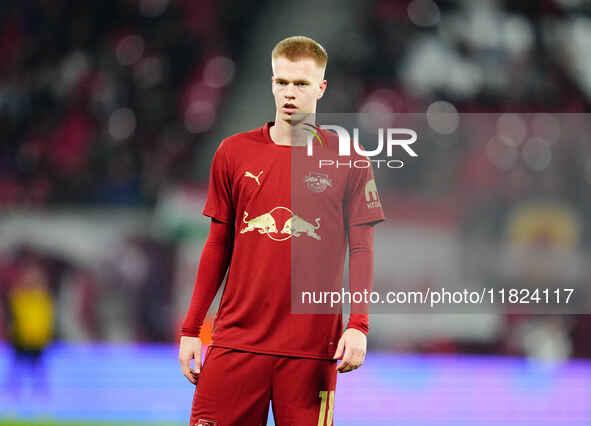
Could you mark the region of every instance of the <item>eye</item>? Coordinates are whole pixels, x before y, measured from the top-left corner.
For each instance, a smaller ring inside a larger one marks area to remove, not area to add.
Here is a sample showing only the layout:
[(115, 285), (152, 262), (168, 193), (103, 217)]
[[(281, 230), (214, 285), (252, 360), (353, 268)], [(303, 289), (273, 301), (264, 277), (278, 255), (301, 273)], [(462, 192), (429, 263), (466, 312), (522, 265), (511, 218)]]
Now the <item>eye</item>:
[(307, 86), (307, 83), (303, 82), (299, 82), (295, 84), (297, 84), (297, 86), (304, 87), (302, 86)]
[(280, 81), (276, 83), (279, 84), (281, 86), (285, 86), (287, 83), (284, 81)]

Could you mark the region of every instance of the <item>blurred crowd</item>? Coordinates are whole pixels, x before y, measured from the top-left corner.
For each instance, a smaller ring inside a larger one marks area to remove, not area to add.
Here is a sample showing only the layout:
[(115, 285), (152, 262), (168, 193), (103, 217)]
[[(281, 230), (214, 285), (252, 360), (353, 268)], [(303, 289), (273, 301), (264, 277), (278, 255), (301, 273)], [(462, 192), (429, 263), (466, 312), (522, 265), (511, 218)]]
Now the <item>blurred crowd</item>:
[(110, 0), (98, 2), (80, 2), (69, 0), (23, 2), (8, 0), (3, 2), (0, 18), (0, 131), (3, 141), (0, 145), (0, 205), (42, 206), (51, 203), (121, 204), (133, 205), (153, 202), (162, 186), (178, 181), (192, 179), (192, 160), (199, 151), (202, 134), (212, 127), (227, 88), (234, 76), (234, 57), (238, 55), (241, 40), (234, 25), (246, 15), (263, 6), (263, 2), (245, 1), (223, 15), (227, 2), (180, 0)]
[[(591, 187), (591, 150), (584, 139), (589, 125), (563, 120), (560, 115), (591, 113), (591, 58), (584, 54), (591, 45), (591, 3), (577, 0), (548, 0), (532, 2), (449, 0), (425, 0), (397, 1), (379, 0), (370, 3), (358, 20), (358, 26), (341, 35), (340, 46), (331, 53), (328, 67), (329, 93), (319, 104), (319, 112), (357, 112), (385, 116), (418, 113), (449, 118), (439, 127), (430, 122), (436, 133), (421, 132), (420, 160), (408, 163), (395, 173), (385, 172), (380, 175), (382, 186), (398, 196), (408, 194), (453, 199), (459, 210), (476, 212), (482, 202), (524, 199), (524, 194), (548, 194), (579, 205), (589, 203), (584, 195)], [(492, 123), (480, 122), (481, 127), (497, 129), (496, 135), (488, 130), (477, 133), (474, 116), (461, 118), (473, 126), (467, 134), (455, 133), (461, 114), (493, 113)]]
[(569, 113), (589, 111), (591, 90), (591, 73), (583, 47), (591, 44), (591, 4), (581, 0), (547, 0), (532, 2), (449, 0), (423, 0), (401, 1), (377, 0), (370, 3), (358, 20), (358, 25), (339, 37), (341, 45), (331, 53), (329, 62), (330, 96), (319, 105), (324, 112), (371, 112), (424, 113), (435, 100), (446, 100), (461, 113), (494, 112), (552, 112)]
[[(21, 2), (12, 0), (4, 2), (0, 25), (0, 43), (3, 59), (0, 65), (0, 131), (5, 142), (0, 148), (0, 205), (44, 205), (50, 203), (153, 205), (163, 187), (180, 182), (193, 182), (195, 158), (201, 151), (202, 138), (215, 124), (244, 49), (249, 26), (265, 2), (245, 2), (229, 7), (229, 2), (178, 0), (113, 0), (87, 4), (70, 0)], [(320, 104), (320, 112), (403, 113), (547, 112), (581, 113), (590, 111), (591, 69), (587, 55), (579, 54), (591, 45), (591, 20), (587, 1), (548, 0), (537, 2), (423, 0), (401, 1), (380, 0), (372, 2), (349, 30), (340, 35), (331, 53), (327, 75), (331, 93)], [(434, 172), (414, 177), (413, 182), (429, 187), (446, 161), (434, 151), (422, 156)], [(470, 170), (475, 159), (456, 150), (451, 159)], [(471, 176), (460, 176), (460, 182), (475, 182)]]

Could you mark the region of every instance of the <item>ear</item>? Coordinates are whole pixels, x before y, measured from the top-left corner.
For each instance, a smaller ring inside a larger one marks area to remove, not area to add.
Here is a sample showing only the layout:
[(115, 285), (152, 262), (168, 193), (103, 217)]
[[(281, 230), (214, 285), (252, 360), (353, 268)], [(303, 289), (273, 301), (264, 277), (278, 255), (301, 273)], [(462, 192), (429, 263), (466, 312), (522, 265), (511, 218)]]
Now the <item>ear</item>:
[(326, 89), (327, 85), (327, 81), (325, 80), (323, 80), (320, 84), (320, 92), (317, 98), (318, 99), (322, 98)]

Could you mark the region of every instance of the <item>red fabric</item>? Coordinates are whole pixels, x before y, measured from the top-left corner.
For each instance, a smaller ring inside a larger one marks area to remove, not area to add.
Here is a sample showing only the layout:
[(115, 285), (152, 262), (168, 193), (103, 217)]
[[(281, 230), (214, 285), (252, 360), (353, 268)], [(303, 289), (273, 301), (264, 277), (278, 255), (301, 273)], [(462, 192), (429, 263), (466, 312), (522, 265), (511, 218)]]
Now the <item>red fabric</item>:
[(198, 337), (206, 314), (225, 276), (229, 264), (232, 251), (233, 235), (233, 227), (229, 224), (212, 220), (208, 237), (203, 249), (196, 277), (194, 289), (189, 308), (181, 329), (181, 335), (187, 336)]
[[(336, 361), (301, 358), (281, 357), (209, 346), (194, 394), (190, 425), (219, 425), (266, 426), (271, 394), (275, 424), (282, 425), (314, 425), (333, 426), (332, 418), (329, 414), (330, 406), (334, 407), (334, 393), (336, 385)], [(326, 392), (324, 397), (326, 401), (323, 405), (320, 392)], [(319, 421), (322, 415), (324, 421)]]
[[(373, 239), (374, 235), (373, 226), (366, 224), (349, 227), (349, 270), (350, 288), (351, 292), (356, 291), (363, 293), (365, 289), (368, 293), (372, 290), (373, 276)], [(368, 317), (369, 309), (369, 304), (352, 304), (347, 328), (355, 328), (367, 335), (369, 328), (369, 321)]]
[[(327, 359), (332, 359), (343, 328), (340, 310), (302, 315), (293, 314), (292, 298), (298, 298), (297, 288), (308, 286), (312, 289), (341, 289), (347, 240), (347, 229), (354, 225), (380, 222), (384, 217), (373, 181), (373, 168), (358, 169), (345, 167), (320, 170), (327, 180), (310, 184), (309, 178), (315, 171), (312, 163), (322, 156), (333, 158), (336, 154), (336, 137), (327, 135), (324, 146), (316, 147), (319, 155), (314, 158), (304, 156), (295, 161), (296, 156), (305, 152), (305, 147), (279, 146), (270, 139), (269, 128), (272, 124), (268, 123), (263, 127), (225, 139), (218, 148), (212, 164), (208, 196), (203, 214), (233, 225), (235, 238), (227, 282), (215, 322), (212, 345), (259, 353)], [(363, 329), (363, 321), (354, 320), (351, 325)], [(201, 313), (205, 306), (198, 308)]]

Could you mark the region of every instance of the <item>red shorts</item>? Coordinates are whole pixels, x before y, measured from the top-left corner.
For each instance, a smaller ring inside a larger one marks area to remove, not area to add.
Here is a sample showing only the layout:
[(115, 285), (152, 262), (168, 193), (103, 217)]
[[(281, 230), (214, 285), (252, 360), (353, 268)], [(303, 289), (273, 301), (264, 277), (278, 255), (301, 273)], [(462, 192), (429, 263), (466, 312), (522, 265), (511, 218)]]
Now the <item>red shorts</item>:
[(332, 422), (336, 381), (336, 361), (259, 354), (218, 347), (209, 347), (206, 356), (195, 391), (191, 415), (190, 426), (266, 426), (270, 400), (271, 402), (276, 426), (333, 426)]

